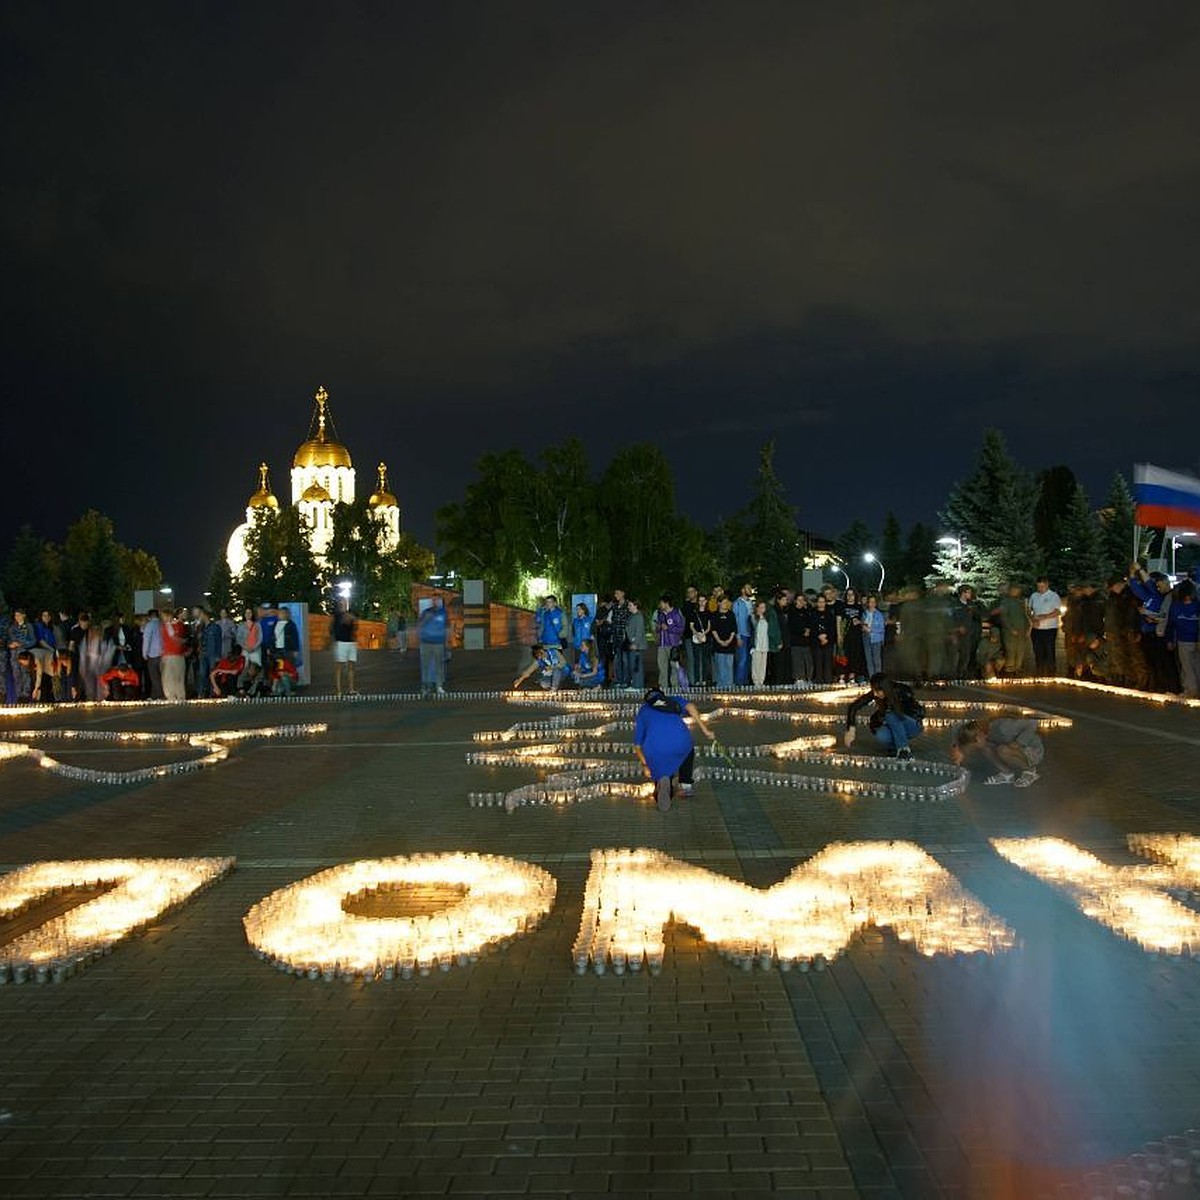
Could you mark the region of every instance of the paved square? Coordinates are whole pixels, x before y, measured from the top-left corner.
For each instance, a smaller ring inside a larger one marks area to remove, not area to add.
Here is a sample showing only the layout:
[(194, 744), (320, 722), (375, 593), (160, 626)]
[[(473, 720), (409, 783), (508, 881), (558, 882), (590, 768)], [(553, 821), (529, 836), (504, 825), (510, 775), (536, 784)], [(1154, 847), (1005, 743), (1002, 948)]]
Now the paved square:
[[(226, 761), (198, 772), (115, 786), (61, 777), (27, 760), (0, 762), (0, 860), (6, 869), (46, 859), (237, 856), (235, 872), (62, 983), (0, 987), (0, 1196), (664, 1195), (885, 1197), (1089, 1195), (1088, 1172), (1152, 1172), (1158, 1161), (1128, 1158), (1200, 1122), (1200, 961), (1152, 954), (1081, 911), (1065, 892), (999, 856), (989, 839), (1056, 836), (1116, 867), (1147, 863), (1126, 845), (1129, 833), (1199, 834), (1200, 711), (1064, 687), (947, 692), (976, 703), (1019, 703), (1072, 718), (1072, 728), (1049, 730), (1043, 778), (1027, 791), (971, 785), (962, 796), (922, 802), (709, 778), (669, 813), (625, 796), (516, 808), (469, 806), (469, 793), (506, 791), (538, 777), (531, 767), (468, 765), (474, 734), (554, 715), (488, 698), (203, 706), (110, 708), (0, 717), (0, 740), (22, 727), (191, 732), (322, 721), (326, 733), (234, 746)], [(917, 844), (1014, 933), (1015, 947), (990, 955), (922, 955), (884, 926), (870, 925), (822, 970), (745, 969), (680, 922), (668, 926), (662, 973), (576, 974), (572, 962), (592, 849), (643, 846), (761, 889), (776, 884), (830, 843), (895, 841)], [(240, 919), (261, 898), (322, 868), (363, 858), (457, 851), (509, 856), (550, 871), (558, 897), (545, 923), (468, 966), (396, 982), (322, 982), (271, 969), (248, 948)], [(52, 752), (74, 764), (118, 771), (204, 752), (86, 743)], [(452, 688), (489, 693), (511, 681), (515, 651), (456, 655)], [(366, 657), (360, 686), (380, 692), (412, 691), (416, 662), (381, 653)], [(749, 746), (796, 735), (786, 724), (718, 717), (723, 742)], [(58, 896), (2, 928), (5, 942), (80, 898)], [(820, 775), (819, 764), (735, 758), (735, 767)], [(945, 732), (918, 742), (919, 758), (946, 763)], [(1169, 895), (1196, 910), (1195, 893), (1176, 880)]]

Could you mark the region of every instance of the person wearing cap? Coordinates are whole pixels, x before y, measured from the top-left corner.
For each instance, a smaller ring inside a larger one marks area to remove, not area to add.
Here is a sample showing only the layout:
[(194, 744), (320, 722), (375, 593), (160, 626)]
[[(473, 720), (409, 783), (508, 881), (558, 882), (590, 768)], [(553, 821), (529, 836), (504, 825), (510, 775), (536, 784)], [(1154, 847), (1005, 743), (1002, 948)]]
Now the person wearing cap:
[(668, 696), (656, 687), (645, 693), (643, 704), (637, 715), (634, 734), (634, 749), (649, 777), (655, 784), (656, 802), (660, 811), (667, 812), (676, 793), (682, 797), (691, 795), (694, 763), (694, 749), (691, 732), (684, 718), (691, 717), (711, 741), (715, 735), (695, 705), (681, 696)]

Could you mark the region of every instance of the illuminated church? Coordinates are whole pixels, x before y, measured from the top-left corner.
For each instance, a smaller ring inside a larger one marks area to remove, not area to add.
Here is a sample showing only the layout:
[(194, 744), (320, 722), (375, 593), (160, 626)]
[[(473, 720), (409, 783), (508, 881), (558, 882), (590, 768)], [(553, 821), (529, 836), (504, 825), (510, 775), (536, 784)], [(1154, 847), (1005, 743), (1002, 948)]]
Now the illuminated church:
[[(310, 531), (311, 546), (317, 561), (323, 565), (333, 530), (333, 513), (336, 505), (352, 503), (355, 499), (355, 472), (349, 451), (338, 439), (329, 406), (326, 388), (318, 387), (307, 437), (294, 454), (291, 472), (291, 502), (299, 511)], [(259, 466), (259, 486), (247, 503), (245, 521), (234, 530), (227, 545), (227, 561), (234, 577), (241, 573), (247, 561), (246, 538), (259, 510), (277, 511), (281, 505), (271, 490), (268, 465), (263, 461)], [(388, 487), (386, 463), (379, 462), (376, 488), (368, 502), (373, 512), (383, 519), (385, 530), (385, 549), (393, 549), (399, 544), (400, 514), (397, 500)]]

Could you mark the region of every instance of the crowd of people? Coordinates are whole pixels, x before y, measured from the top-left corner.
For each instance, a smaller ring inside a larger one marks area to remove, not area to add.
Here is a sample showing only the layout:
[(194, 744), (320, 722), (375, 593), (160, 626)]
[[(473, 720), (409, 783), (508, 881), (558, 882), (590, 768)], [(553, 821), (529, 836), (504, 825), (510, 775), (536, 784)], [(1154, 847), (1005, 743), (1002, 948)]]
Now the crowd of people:
[[(1200, 696), (1199, 605), (1196, 573), (1177, 582), (1132, 562), (1127, 573), (1109, 580), (1105, 590), (1091, 583), (1073, 584), (1063, 597), (1042, 577), (1031, 591), (1015, 581), (993, 603), (981, 603), (971, 586), (938, 579), (928, 589), (907, 588), (882, 596), (826, 584), (818, 589), (778, 587), (761, 597), (748, 582), (733, 595), (717, 584), (706, 592), (689, 585), (680, 601), (664, 593), (651, 608), (617, 587), (591, 611), (581, 602), (568, 617), (552, 595), (538, 607), (532, 659), (514, 681), (514, 688), (533, 678), (550, 691), (571, 683), (583, 688), (607, 686), (642, 692), (650, 669), (664, 692), (699, 687), (822, 685), (868, 681), (880, 672), (913, 682), (1066, 673), (1137, 689)], [(94, 620), (90, 613), (0, 613), (0, 672), (5, 703), (142, 698), (156, 699), (288, 693), (297, 683), (301, 650), (297, 627), (287, 608), (270, 604), (245, 608), (241, 619), (200, 607)], [(426, 604), (418, 621), (422, 692), (444, 694), (449, 625), (441, 600)], [(332, 618), (336, 693), (355, 695), (356, 623), (343, 599)]]
[(298, 629), (287, 606), (263, 605), (245, 608), (239, 622), (225, 608), (214, 613), (203, 607), (162, 612), (153, 609), (127, 622), (123, 612), (99, 621), (90, 613), (41, 612), (33, 618), (19, 606), (0, 616), (0, 680), (5, 704), (137, 699), (141, 698), (174, 701), (232, 695), (288, 694), (298, 681), (301, 649)]
[(651, 647), (658, 686), (664, 689), (865, 682), (880, 672), (916, 682), (1059, 674), (1146, 690), (1200, 695), (1197, 632), (1200, 616), (1195, 577), (1173, 584), (1167, 576), (1132, 563), (1127, 574), (1110, 579), (1105, 590), (1092, 583), (1072, 584), (1062, 597), (1043, 576), (1031, 590), (1013, 581), (993, 603), (982, 603), (971, 586), (940, 579), (927, 589), (906, 588), (884, 596), (826, 585), (819, 589), (777, 588), (764, 598), (748, 582), (733, 596), (718, 584), (706, 592), (689, 585), (680, 601), (665, 593), (650, 612), (619, 588), (601, 599), (594, 614), (581, 602), (569, 619), (552, 595), (538, 609), (534, 658), (516, 684), (536, 675), (545, 688), (556, 689), (573, 680), (586, 687), (604, 683), (639, 692), (645, 687), (646, 661)]

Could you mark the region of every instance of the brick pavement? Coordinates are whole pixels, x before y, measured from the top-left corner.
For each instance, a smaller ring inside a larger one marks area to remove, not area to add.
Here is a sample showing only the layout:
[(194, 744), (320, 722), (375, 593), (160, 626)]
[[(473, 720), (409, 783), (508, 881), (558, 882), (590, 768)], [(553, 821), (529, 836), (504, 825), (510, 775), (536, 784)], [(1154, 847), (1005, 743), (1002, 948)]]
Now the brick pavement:
[[(923, 804), (792, 791), (740, 783), (705, 783), (669, 815), (619, 798), (513, 812), (467, 807), (468, 791), (515, 786), (532, 772), (466, 765), (470, 734), (533, 716), (492, 700), (130, 710), (56, 714), (41, 722), (129, 730), (242, 727), (273, 721), (328, 720), (329, 733), (307, 742), (247, 745), (211, 771), (118, 788), (68, 781), (25, 763), (0, 764), (0, 863), (83, 856), (237, 855), (237, 872), (61, 985), (0, 987), (0, 1196), (665, 1195), (859, 1197), (1035, 1197), (1200, 1121), (1200, 962), (1153, 957), (1079, 914), (1062, 895), (997, 857), (987, 838), (1051, 833), (1090, 847), (1110, 862), (1132, 862), (1123, 835), (1143, 831), (1200, 833), (1194, 777), (1200, 736), (1198, 714), (1105, 696), (1032, 688), (1005, 696), (1075, 716), (1074, 729), (1050, 733), (1043, 781), (1027, 791), (973, 787), (959, 800)], [(884, 930), (868, 929), (822, 972), (742, 971), (682, 925), (671, 926), (662, 974), (574, 975), (570, 958), (592, 848), (649, 846), (765, 888), (830, 841), (895, 838), (918, 842), (1018, 932), (1018, 948), (981, 962), (921, 957)], [(273, 971), (247, 949), (239, 918), (258, 899), (320, 867), (361, 857), (464, 849), (540, 862), (558, 879), (558, 902), (544, 926), (466, 968), (395, 983), (317, 983)], [(453, 685), (488, 690), (511, 680), (512, 651), (456, 656)], [(416, 662), (365, 655), (363, 688), (409, 689)], [(729, 722), (727, 742), (775, 737)], [(945, 756), (928, 738), (920, 753)]]

